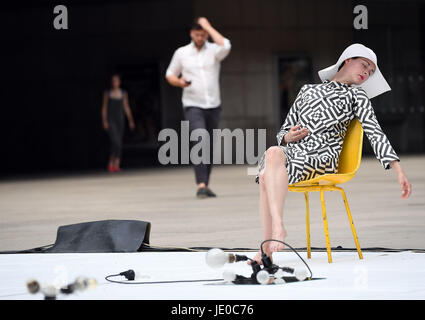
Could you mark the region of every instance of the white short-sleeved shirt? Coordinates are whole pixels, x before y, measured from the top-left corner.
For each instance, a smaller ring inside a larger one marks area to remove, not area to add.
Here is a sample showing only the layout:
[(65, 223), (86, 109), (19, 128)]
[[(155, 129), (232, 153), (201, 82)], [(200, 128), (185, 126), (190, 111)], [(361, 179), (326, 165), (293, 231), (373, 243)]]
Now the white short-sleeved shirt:
[(195, 106), (207, 109), (217, 107), (221, 104), (219, 81), (220, 63), (229, 54), (231, 47), (230, 41), (225, 37), (223, 46), (207, 41), (199, 52), (192, 41), (188, 45), (178, 48), (174, 53), (170, 63), (166, 72), (166, 77), (172, 74), (178, 76), (181, 74), (186, 80), (191, 81), (191, 85), (183, 89), (182, 99), (183, 107)]

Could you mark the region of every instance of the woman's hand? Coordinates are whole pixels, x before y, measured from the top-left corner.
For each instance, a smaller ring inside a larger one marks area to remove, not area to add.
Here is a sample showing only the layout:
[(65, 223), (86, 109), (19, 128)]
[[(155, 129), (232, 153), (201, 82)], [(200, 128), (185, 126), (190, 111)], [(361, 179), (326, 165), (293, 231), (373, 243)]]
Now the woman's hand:
[(394, 170), (396, 171), (401, 189), (401, 199), (405, 199), (409, 197), (411, 193), (411, 185), (406, 176), (404, 172), (400, 163), (400, 161), (395, 160), (390, 163), (390, 167)]
[(403, 171), (402, 171), (398, 173), (398, 179), (401, 189), (401, 198), (404, 199), (408, 198), (410, 196), (411, 192), (411, 185)]
[(285, 143), (289, 143), (297, 141), (302, 139), (310, 133), (310, 131), (306, 128), (299, 129), (301, 128), (301, 125), (299, 124), (290, 129), (287, 134), (283, 137), (283, 139)]
[(104, 130), (108, 131), (107, 130), (109, 129), (109, 125), (107, 121), (103, 121), (103, 126)]

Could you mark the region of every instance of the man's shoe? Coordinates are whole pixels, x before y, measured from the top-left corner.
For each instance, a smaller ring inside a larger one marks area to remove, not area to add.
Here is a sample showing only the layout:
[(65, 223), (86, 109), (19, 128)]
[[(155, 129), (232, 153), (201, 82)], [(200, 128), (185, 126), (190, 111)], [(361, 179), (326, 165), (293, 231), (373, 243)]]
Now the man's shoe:
[(204, 189), (206, 189), (206, 193), (208, 197), (216, 197), (216, 195), (212, 190), (207, 187)]
[(207, 188), (205, 187), (201, 187), (200, 189), (199, 187), (196, 194), (197, 198), (207, 198), (208, 196), (207, 192)]

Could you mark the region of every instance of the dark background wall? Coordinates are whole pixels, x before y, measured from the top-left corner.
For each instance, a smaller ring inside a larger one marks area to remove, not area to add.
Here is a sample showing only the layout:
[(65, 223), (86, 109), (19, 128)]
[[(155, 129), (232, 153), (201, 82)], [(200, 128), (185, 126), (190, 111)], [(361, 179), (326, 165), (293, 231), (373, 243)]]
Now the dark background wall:
[[(381, 125), (399, 154), (425, 152), (424, 117), (424, 42), (425, 26), (422, 20), (425, 6), (423, 1), (366, 1), (369, 12), (369, 30), (353, 29), (353, 7), (360, 2), (340, 0), (315, 1), (245, 0), (180, 0), (124, 1), (68, 1), (57, 3), (51, 1), (23, 2), (4, 5), (0, 11), (1, 49), (0, 121), (1, 143), (0, 172), (2, 176), (40, 172), (105, 169), (108, 153), (108, 138), (101, 126), (100, 113), (102, 92), (108, 87), (110, 74), (117, 71), (123, 75), (123, 87), (129, 91), (131, 106), (138, 122), (138, 134), (126, 132), (123, 165), (137, 167), (157, 164), (157, 142), (154, 135), (162, 128), (179, 128), (182, 115), (180, 90), (169, 86), (164, 79), (165, 71), (175, 49), (190, 42), (188, 26), (195, 16), (206, 16), (217, 29), (232, 42), (232, 51), (222, 64), (221, 83), (223, 106), (221, 128), (267, 128), (268, 145), (275, 144), (275, 135), (285, 116), (294, 94), (304, 80), (318, 82), (317, 71), (335, 62), (345, 47), (354, 42), (360, 42), (374, 49), (377, 54), (380, 67), (393, 90), (372, 100)], [(69, 30), (53, 29), (53, 9), (59, 3), (68, 7)], [(287, 65), (296, 69), (292, 84), (287, 89), (284, 71)], [(369, 143), (365, 138), (364, 154), (371, 154)]]
[[(170, 58), (174, 48), (187, 41), (187, 28), (193, 18), (191, 1), (73, 1), (61, 3), (67, 6), (69, 18), (69, 30), (54, 30), (53, 25), (53, 9), (58, 3), (42, 1), (37, 4), (24, 2), (17, 5), (9, 5), (2, 9), (0, 19), (3, 32), (1, 53), (3, 70), (1, 80), (2, 111), (1, 122), (3, 147), (1, 161), (1, 173), (102, 168), (106, 165), (108, 153), (108, 139), (101, 126), (100, 113), (102, 92), (109, 86), (109, 77), (112, 72), (120, 72), (123, 77), (123, 87), (129, 90), (129, 82), (148, 80), (153, 87), (156, 104), (161, 100), (159, 87), (163, 85), (163, 63)], [(135, 157), (140, 164), (156, 162), (156, 148), (146, 144), (126, 151), (127, 164)], [(164, 128), (176, 122), (176, 115), (163, 112), (161, 121)], [(176, 88), (169, 94), (178, 98), (179, 93)], [(129, 91), (131, 101), (135, 92)]]
[[(421, 1), (374, 1), (367, 5), (369, 12), (370, 29), (354, 32), (354, 41), (366, 43), (375, 48), (378, 54), (380, 68), (392, 88), (391, 93), (376, 97), (373, 101), (377, 115), (382, 127), (386, 129), (387, 135), (398, 153), (417, 153), (425, 151), (425, 71), (424, 47), (425, 43), (425, 25), (423, 19), (425, 12), (425, 4)], [(370, 152), (368, 144), (365, 152)]]

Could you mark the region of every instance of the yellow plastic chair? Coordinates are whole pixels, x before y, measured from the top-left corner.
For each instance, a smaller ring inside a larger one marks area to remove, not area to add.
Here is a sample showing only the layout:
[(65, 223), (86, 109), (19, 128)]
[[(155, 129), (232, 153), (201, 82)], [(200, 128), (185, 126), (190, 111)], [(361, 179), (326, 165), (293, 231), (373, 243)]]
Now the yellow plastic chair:
[(308, 192), (320, 192), (320, 196), (327, 248), (328, 262), (332, 262), (331, 250), (326, 213), (324, 191), (340, 191), (344, 202), (359, 258), (363, 259), (362, 252), (359, 243), (351, 214), (346, 196), (344, 190), (336, 185), (348, 182), (354, 177), (359, 167), (361, 162), (363, 139), (363, 129), (358, 119), (354, 118), (350, 123), (345, 137), (339, 159), (338, 170), (338, 174), (326, 174), (318, 176), (312, 179), (299, 182), (288, 186), (288, 190), (294, 192), (304, 192), (306, 205), (306, 225), (307, 247), (307, 255), (310, 260), (311, 256), (310, 232), (309, 209), (309, 201)]

